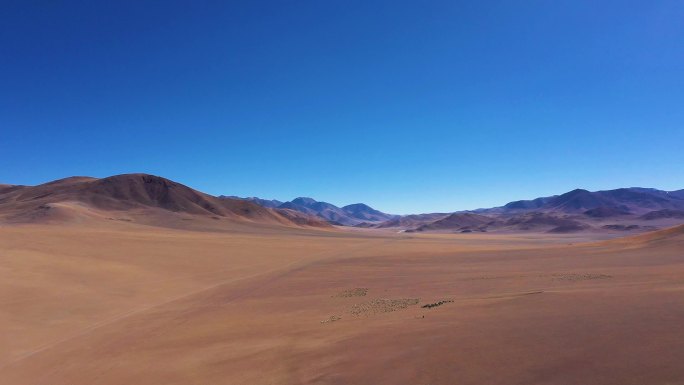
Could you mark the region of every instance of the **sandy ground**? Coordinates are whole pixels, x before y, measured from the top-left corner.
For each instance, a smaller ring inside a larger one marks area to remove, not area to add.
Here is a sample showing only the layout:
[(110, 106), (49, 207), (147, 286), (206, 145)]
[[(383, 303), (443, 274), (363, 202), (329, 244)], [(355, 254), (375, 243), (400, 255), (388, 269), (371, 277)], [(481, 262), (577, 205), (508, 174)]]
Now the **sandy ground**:
[(171, 384), (508, 384), (684, 384), (684, 242), (681, 235), (654, 241), (581, 243), (589, 238), (474, 234), (452, 235), (424, 235), (361, 231), (347, 232), (248, 229), (233, 233), (194, 232), (115, 223), (104, 226), (20, 226), (0, 228), (0, 384), (18, 385)]

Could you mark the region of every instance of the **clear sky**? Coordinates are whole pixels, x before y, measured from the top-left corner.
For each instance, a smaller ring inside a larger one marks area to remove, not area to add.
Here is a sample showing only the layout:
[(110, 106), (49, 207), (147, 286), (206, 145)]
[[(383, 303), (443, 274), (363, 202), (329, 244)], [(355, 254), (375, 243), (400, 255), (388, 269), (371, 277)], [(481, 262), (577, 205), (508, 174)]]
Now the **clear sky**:
[(282, 199), (307, 196), (341, 205), (362, 201), (389, 213), (441, 212), (502, 205), (508, 201), (562, 193), (578, 187), (592, 190), (636, 186), (684, 189), (684, 1), (573, 0), (535, 1), (318, 1), (68, 1), (4, 0), (0, 14), (0, 183), (35, 184), (72, 175), (106, 176), (136, 171), (160, 175), (209, 193)]

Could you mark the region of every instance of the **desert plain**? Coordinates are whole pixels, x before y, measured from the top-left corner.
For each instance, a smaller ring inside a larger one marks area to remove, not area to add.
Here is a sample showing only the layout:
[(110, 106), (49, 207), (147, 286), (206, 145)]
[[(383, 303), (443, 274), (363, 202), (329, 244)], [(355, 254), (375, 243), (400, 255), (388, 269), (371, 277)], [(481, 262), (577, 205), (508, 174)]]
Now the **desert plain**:
[(304, 228), (244, 223), (220, 231), (159, 227), (124, 221), (100, 221), (7, 225), (0, 229), (0, 384), (16, 385), (173, 384), (599, 384), (684, 384), (684, 227), (619, 238), (597, 234), (411, 234), (366, 229)]
[(145, 1), (0, 1), (0, 385), (684, 385), (684, 0), (642, 1)]

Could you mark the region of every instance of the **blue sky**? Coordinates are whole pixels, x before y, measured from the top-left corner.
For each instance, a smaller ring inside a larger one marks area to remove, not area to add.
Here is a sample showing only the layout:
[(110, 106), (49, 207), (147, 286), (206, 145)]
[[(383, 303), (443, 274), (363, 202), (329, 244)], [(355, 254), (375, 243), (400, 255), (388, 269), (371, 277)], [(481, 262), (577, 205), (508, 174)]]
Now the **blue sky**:
[(512, 200), (557, 194), (579, 187), (593, 190), (632, 186), (653, 187), (670, 190), (684, 188), (684, 2), (678, 1), (239, 1), (184, 2), (166, 1), (16, 1), (4, 2), (0, 20), (0, 183), (36, 184), (71, 175), (105, 176), (131, 172), (147, 172), (167, 177), (209, 193), (282, 199), (308, 196), (342, 205), (361, 201), (391, 213), (450, 211), (500, 205)]

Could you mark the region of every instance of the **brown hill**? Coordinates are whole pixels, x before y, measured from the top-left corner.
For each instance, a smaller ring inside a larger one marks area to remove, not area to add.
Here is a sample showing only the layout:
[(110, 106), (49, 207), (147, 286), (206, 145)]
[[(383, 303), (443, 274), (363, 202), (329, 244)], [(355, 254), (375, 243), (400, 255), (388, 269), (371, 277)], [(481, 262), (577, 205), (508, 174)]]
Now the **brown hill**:
[(415, 214), (400, 216), (381, 223), (374, 227), (381, 228), (401, 228), (406, 229), (411, 228), (415, 228), (419, 226), (431, 223), (437, 220), (443, 219), (449, 215), (445, 213), (432, 213), (428, 214)]
[(650, 212), (641, 216), (640, 218), (646, 220), (652, 220), (663, 219), (667, 218), (684, 219), (684, 211), (680, 210), (662, 209), (663, 210), (658, 210)]
[(455, 230), (486, 231), (487, 226), (495, 224), (498, 220), (487, 216), (471, 213), (455, 213), (443, 218), (428, 224), (422, 225), (416, 228), (415, 231)]
[(6, 193), (25, 187), (26, 186), (14, 185), (4, 184), (0, 184), (0, 195)]
[(653, 244), (673, 246), (680, 250), (684, 244), (684, 224), (672, 227), (658, 230), (627, 237), (619, 238), (598, 243), (601, 244), (611, 246), (618, 246), (631, 248), (634, 247), (645, 247)]
[(684, 241), (684, 225), (680, 225), (672, 227), (655, 231), (626, 238), (622, 239), (624, 240), (640, 242), (648, 242), (668, 240), (673, 240)]
[(423, 223), (408, 231), (412, 232), (443, 231), (477, 232), (492, 231), (524, 231), (558, 233), (568, 233), (582, 231), (592, 227), (581, 221), (579, 217), (543, 212), (533, 212), (504, 217), (500, 216), (496, 217), (467, 212), (452, 214), (427, 223)]
[(573, 219), (554, 215), (549, 213), (534, 212), (516, 216), (508, 219), (502, 226), (512, 230), (522, 230), (526, 231), (530, 230), (541, 231), (545, 231), (553, 233), (561, 233), (581, 231), (590, 227), (583, 223)]
[(323, 227), (332, 228), (333, 226), (326, 221), (320, 219), (320, 218), (294, 210), (286, 209), (272, 209), (277, 213), (293, 223), (301, 226), (314, 227)]
[(321, 221), (266, 208), (248, 201), (233, 199), (220, 199), (162, 177), (145, 174), (125, 174), (100, 179), (85, 177), (74, 177), (62, 179), (36, 186), (7, 190), (0, 194), (0, 217), (7, 222), (31, 222), (45, 220), (63, 220), (76, 217), (105, 217), (115, 212), (126, 214), (136, 213), (142, 222), (163, 223), (169, 214), (198, 216), (217, 219), (226, 218), (239, 221), (286, 225), (328, 227)]

